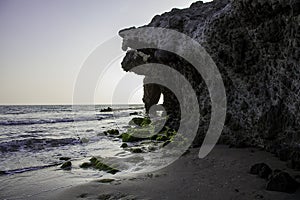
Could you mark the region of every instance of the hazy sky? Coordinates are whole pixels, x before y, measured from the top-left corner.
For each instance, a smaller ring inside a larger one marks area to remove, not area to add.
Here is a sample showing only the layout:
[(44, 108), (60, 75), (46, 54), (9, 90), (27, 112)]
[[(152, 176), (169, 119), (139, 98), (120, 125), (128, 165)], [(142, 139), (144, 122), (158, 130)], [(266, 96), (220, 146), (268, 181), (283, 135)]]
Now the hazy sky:
[[(183, 8), (188, 7), (196, 0), (90, 0), (0, 0), (0, 104), (71, 104), (74, 84), (81, 67), (92, 51), (100, 44), (117, 34), (120, 29), (132, 26), (139, 26), (149, 23), (152, 17), (175, 8)], [(114, 83), (124, 75), (121, 69), (119, 60), (114, 63), (115, 71), (100, 81), (95, 98), (97, 103), (110, 103)], [(141, 91), (131, 94), (131, 102), (141, 102)], [(136, 77), (131, 80), (141, 82), (141, 77)]]

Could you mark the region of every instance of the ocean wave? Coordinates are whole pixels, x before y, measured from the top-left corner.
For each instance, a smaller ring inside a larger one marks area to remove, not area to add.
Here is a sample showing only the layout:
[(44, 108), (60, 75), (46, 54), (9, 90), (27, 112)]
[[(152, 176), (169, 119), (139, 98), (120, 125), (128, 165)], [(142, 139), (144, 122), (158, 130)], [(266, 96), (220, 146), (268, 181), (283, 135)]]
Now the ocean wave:
[(7, 152), (15, 152), (21, 150), (25, 150), (36, 151), (46, 149), (52, 147), (58, 147), (62, 146), (79, 144), (80, 143), (80, 139), (72, 138), (64, 138), (60, 139), (44, 138), (43, 139), (29, 138), (31, 139), (15, 140), (0, 143), (0, 152), (4, 153)]
[(63, 163), (61, 162), (59, 163), (55, 163), (47, 165), (39, 166), (28, 167), (24, 168), (9, 170), (4, 171), (0, 171), (0, 176), (7, 175), (11, 175), (20, 173), (24, 173), (25, 172), (38, 170), (51, 167), (57, 166)]
[(86, 117), (70, 118), (63, 118), (45, 119), (29, 119), (11, 120), (2, 120), (0, 121), (0, 125), (5, 126), (12, 126), (25, 125), (44, 124), (63, 123), (79, 122), (86, 121), (96, 121), (112, 117), (114, 115), (110, 114), (101, 114), (103, 115), (98, 115)]

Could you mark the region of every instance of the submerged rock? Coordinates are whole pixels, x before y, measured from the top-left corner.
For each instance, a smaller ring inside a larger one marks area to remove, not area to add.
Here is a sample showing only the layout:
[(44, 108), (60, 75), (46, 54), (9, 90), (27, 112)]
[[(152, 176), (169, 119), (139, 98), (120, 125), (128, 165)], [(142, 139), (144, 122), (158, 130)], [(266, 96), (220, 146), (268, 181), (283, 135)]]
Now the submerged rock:
[(70, 157), (60, 157), (59, 160), (67, 161), (71, 159)]
[(82, 143), (88, 143), (89, 141), (89, 139), (87, 138), (81, 138), (80, 141), (80, 143), (84, 144)]
[(108, 108), (101, 109), (100, 112), (110, 112), (114, 110), (110, 107), (106, 107)]
[(123, 133), (121, 136), (123, 142), (136, 142), (144, 140), (144, 138), (142, 138), (136, 137), (128, 133)]
[(61, 169), (66, 170), (70, 170), (72, 168), (72, 164), (71, 161), (68, 161), (66, 162), (61, 165)]
[(133, 112), (128, 114), (131, 116), (140, 114), (137, 112)]
[(87, 168), (92, 167), (92, 163), (86, 162), (85, 162), (81, 164), (80, 167), (81, 168)]
[(119, 135), (119, 130), (115, 129), (109, 129), (111, 130), (104, 131), (103, 134), (107, 136), (108, 135), (113, 135), (111, 136), (118, 135)]
[(133, 153), (143, 153), (143, 150), (140, 148), (133, 148), (129, 150)]
[(126, 143), (122, 143), (121, 148), (127, 148), (128, 146), (128, 144)]

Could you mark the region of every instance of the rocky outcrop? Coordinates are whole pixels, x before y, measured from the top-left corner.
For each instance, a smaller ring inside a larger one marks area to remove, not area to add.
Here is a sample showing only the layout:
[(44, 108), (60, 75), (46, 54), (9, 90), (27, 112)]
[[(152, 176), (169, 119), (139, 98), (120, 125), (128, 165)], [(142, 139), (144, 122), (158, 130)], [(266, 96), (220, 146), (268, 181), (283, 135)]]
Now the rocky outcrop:
[[(198, 2), (194, 3), (187, 9), (175, 9), (164, 14), (155, 16), (146, 27), (159, 27), (172, 29), (184, 33), (199, 42), (211, 56), (216, 64), (221, 74), (226, 88), (227, 104), (227, 118), (220, 142), (231, 144), (238, 147), (247, 146), (261, 146), (278, 155), (284, 154), (285, 160), (293, 160), (294, 165), (300, 161), (293, 157), (299, 152), (300, 136), (300, 68), (299, 64), (300, 44), (300, 2), (296, 0), (272, 0), (268, 1), (260, 0), (217, 0), (208, 3)], [(136, 66), (147, 63), (160, 63), (170, 66), (180, 72), (190, 82), (197, 94), (201, 113), (201, 125), (193, 145), (200, 145), (207, 128), (210, 117), (210, 98), (204, 81), (188, 62), (174, 54), (157, 49), (139, 49), (128, 51), (122, 63), (123, 70), (128, 71)], [(147, 110), (158, 101), (161, 92), (164, 96), (164, 106), (173, 121), (177, 120), (179, 109), (178, 102), (170, 90), (157, 86), (146, 86), (143, 99)], [(126, 40), (126, 35), (122, 30), (119, 35), (124, 38), (124, 47), (130, 46)], [(146, 75), (142, 72), (136, 72), (141, 75)]]

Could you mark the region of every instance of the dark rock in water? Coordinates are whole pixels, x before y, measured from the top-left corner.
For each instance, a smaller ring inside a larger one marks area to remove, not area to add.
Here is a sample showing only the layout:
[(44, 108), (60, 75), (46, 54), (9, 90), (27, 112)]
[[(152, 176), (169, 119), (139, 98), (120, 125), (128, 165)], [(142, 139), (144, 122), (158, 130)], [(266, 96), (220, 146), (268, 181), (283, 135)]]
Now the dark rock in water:
[(81, 164), (80, 167), (81, 168), (87, 168), (92, 167), (92, 164), (87, 162), (85, 162)]
[(128, 144), (126, 143), (122, 143), (121, 148), (127, 148), (128, 146)]
[(66, 161), (68, 162), (63, 163), (61, 167), (61, 169), (66, 170), (70, 170), (72, 168), (72, 164), (71, 161)]
[(140, 113), (136, 112), (129, 113), (130, 116), (134, 115), (138, 115)]
[(79, 195), (78, 198), (86, 198), (88, 195), (88, 193), (83, 193)]
[(143, 150), (140, 148), (133, 148), (129, 150), (133, 153), (143, 153)]
[(104, 163), (103, 162), (100, 158), (93, 157), (91, 158), (89, 163), (87, 162), (84, 163), (79, 166), (82, 168), (93, 168), (99, 170), (104, 171), (108, 173), (115, 174), (118, 172), (119, 172), (119, 170), (112, 167)]
[(111, 129), (111, 130), (104, 131), (103, 134), (107, 136), (108, 135), (119, 135), (119, 130), (115, 129)]
[(254, 165), (250, 168), (250, 173), (256, 175), (257, 175), (262, 178), (266, 179), (272, 174), (272, 170), (267, 164), (263, 163), (259, 163)]
[(2, 175), (6, 175), (6, 172), (4, 171), (0, 171), (0, 177)]
[(101, 109), (100, 112), (112, 112), (113, 111), (111, 107), (106, 107), (108, 108)]
[(291, 177), (288, 173), (280, 171), (281, 172), (274, 173), (270, 178), (266, 186), (266, 189), (270, 191), (274, 191), (290, 193), (294, 193), (297, 189), (299, 187), (299, 183)]
[(60, 157), (59, 160), (67, 161), (71, 159), (70, 157)]
[(123, 142), (136, 142), (144, 140), (144, 138), (142, 138), (136, 137), (128, 133), (123, 133), (121, 136)]
[[(274, 0), (270, 1), (252, 0), (216, 0), (208, 3), (196, 2), (189, 8), (180, 10), (176, 9), (154, 17), (146, 27), (158, 27), (176, 30), (189, 36), (202, 45), (214, 61), (220, 72), (226, 89), (227, 105), (227, 118), (223, 133), (230, 140), (225, 142), (243, 146), (265, 146), (271, 143), (272, 151), (276, 153), (275, 145), (286, 144), (290, 147), (298, 146), (300, 142), (299, 132), (300, 128), (299, 95), (300, 88), (299, 59), (300, 48), (299, 31), (299, 1), (290, 1)], [(158, 49), (135, 49), (134, 45), (138, 38), (136, 34), (132, 37), (124, 30), (119, 33), (123, 40), (123, 49), (130, 48), (122, 62), (122, 68), (127, 72), (137, 66), (148, 63), (157, 63), (166, 65), (178, 71), (189, 81), (197, 96), (201, 115), (201, 124), (194, 142), (194, 146), (201, 145), (209, 124), (211, 105), (209, 93), (206, 85), (202, 78), (192, 65), (177, 55)], [(160, 85), (148, 84), (144, 88), (144, 95), (143, 99), (147, 112), (152, 105), (158, 103), (160, 95), (164, 95), (163, 105), (169, 117), (168, 122), (175, 131), (179, 124), (180, 108), (178, 100), (172, 92)], [(133, 71), (137, 74), (145, 76), (145, 80), (150, 78), (149, 71), (152, 77), (156, 75), (149, 65), (149, 70), (141, 71)], [(181, 87), (180, 82), (173, 76), (174, 87), (181, 88), (183, 95), (185, 88)], [(289, 152), (283, 151), (278, 154), (282, 160), (286, 160)], [(299, 168), (298, 159), (293, 159), (291, 154), (290, 159), (295, 167)], [(174, 44), (174, 49), (181, 49), (182, 43)], [(160, 44), (168, 43), (168, 37), (161, 39)], [(137, 31), (141, 28), (131, 28), (129, 32)]]

